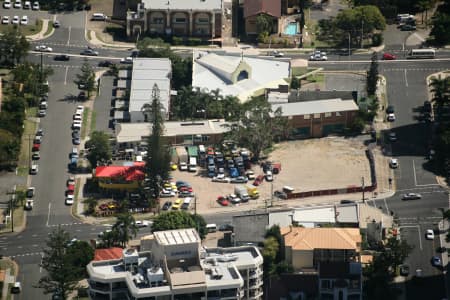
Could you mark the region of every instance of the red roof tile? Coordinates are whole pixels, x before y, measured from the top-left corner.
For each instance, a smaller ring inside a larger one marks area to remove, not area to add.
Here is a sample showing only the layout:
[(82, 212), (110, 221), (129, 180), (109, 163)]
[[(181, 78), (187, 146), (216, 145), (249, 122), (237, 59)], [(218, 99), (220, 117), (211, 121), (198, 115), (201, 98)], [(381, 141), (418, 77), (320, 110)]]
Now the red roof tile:
[(99, 261), (117, 259), (122, 258), (123, 254), (123, 248), (113, 247), (112, 248), (104, 249), (97, 249), (95, 250), (94, 261)]
[(121, 177), (128, 181), (139, 180), (143, 180), (145, 176), (144, 175), (143, 168), (145, 164), (144, 162), (136, 162), (131, 166), (102, 166), (96, 167), (95, 172), (95, 177), (112, 178)]

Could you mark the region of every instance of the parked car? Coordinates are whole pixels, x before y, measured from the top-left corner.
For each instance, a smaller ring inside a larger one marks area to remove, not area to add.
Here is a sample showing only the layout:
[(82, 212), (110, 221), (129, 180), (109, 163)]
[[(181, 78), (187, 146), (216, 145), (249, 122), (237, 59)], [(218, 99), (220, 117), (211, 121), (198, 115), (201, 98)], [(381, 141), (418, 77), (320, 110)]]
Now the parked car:
[(70, 56), (66, 55), (56, 55), (54, 58), (55, 61), (68, 61), (70, 60)]
[(40, 155), (39, 151), (35, 151), (37, 152), (33, 152), (32, 155), (32, 160), (40, 160)]
[(403, 24), (400, 28), (401, 31), (414, 31), (416, 30), (416, 26), (415, 25), (407, 24)]
[(391, 158), (389, 162), (389, 166), (393, 169), (394, 169), (398, 168), (399, 164), (398, 161), (399, 160), (395, 158)]
[(397, 141), (397, 137), (395, 132), (390, 132), (388, 135), (389, 142), (390, 141), (392, 142)]
[(248, 180), (247, 177), (243, 176), (237, 176), (239, 177), (231, 178), (230, 182), (233, 183), (247, 183)]
[(387, 116), (387, 121), (392, 122), (396, 120), (395, 114), (393, 113), (389, 113)]
[(272, 171), (267, 171), (265, 175), (265, 180), (269, 182), (273, 181), (273, 176)]
[(254, 172), (250, 170), (246, 172), (246, 175), (249, 180), (254, 180), (255, 178)]
[(29, 171), (30, 175), (36, 175), (38, 172), (38, 165), (34, 163), (32, 163)]
[(14, 8), (18, 9), (22, 8), (22, 4), (21, 0), (16, 0), (14, 4)]
[(176, 210), (180, 209), (181, 206), (183, 202), (183, 200), (178, 198), (173, 204), (172, 207), (172, 209)]
[(10, 20), (9, 22), (9, 16), (3, 16), (2, 19), (2, 24), (9, 24)]
[(67, 187), (68, 186), (71, 185), (75, 185), (75, 177), (73, 176), (69, 176), (69, 177), (66, 182)]
[(241, 202), (241, 200), (237, 195), (233, 194), (230, 194), (226, 196), (227, 200), (234, 204), (237, 204)]
[(176, 196), (176, 192), (175, 192), (171, 190), (163, 189), (160, 194), (160, 198), (174, 197)]
[(24, 15), (24, 17), (23, 15), (20, 21), (20, 24), (23, 25), (28, 25), (28, 16)]
[(55, 28), (59, 28), (61, 25), (60, 21), (56, 20), (53, 22), (53, 27)]
[(274, 190), (274, 196), (280, 199), (286, 200), (287, 198), (287, 194), (285, 192), (276, 190), (275, 192)]
[(40, 10), (40, 6), (38, 1), (34, 1), (32, 6), (32, 10)]
[(34, 205), (34, 200), (30, 199), (27, 199), (25, 203), (24, 208), (26, 210), (32, 210)]
[(163, 206), (162, 209), (165, 210), (169, 210), (171, 208), (172, 204), (172, 202), (170, 201), (166, 201)]
[(389, 113), (394, 113), (395, 112), (394, 107), (393, 105), (389, 105), (388, 107), (387, 105), (386, 112), (386, 113), (391, 114)]
[(231, 224), (223, 224), (221, 225), (220, 225), (218, 229), (220, 230), (218, 231), (232, 231), (234, 230), (234, 226)]
[(65, 199), (65, 204), (68, 205), (72, 205), (74, 202), (74, 195), (72, 194), (68, 194)]
[(223, 173), (219, 173), (218, 175), (212, 178), (212, 182), (228, 183), (232, 180), (228, 177), (225, 177)]
[(228, 206), (229, 205), (229, 201), (224, 197), (223, 196), (219, 196), (217, 199), (217, 201), (220, 205), (224, 206)]
[(264, 175), (258, 175), (254, 181), (253, 184), (254, 186), (258, 186), (262, 183), (264, 179)]
[(35, 194), (35, 187), (29, 187), (26, 192), (26, 198), (33, 198)]
[(11, 7), (11, 0), (5, 0), (3, 3), (3, 8), (8, 9), (12, 8)]
[(431, 262), (433, 266), (438, 267), (442, 265), (441, 259), (437, 256), (433, 256)]
[(415, 200), (420, 199), (423, 197), (420, 194), (416, 193), (407, 193), (402, 196), (402, 200)]
[(105, 61), (100, 61), (98, 64), (99, 67), (109, 67), (115, 64), (113, 62), (108, 60), (103, 60)]
[(400, 268), (400, 274), (401, 276), (405, 276), (405, 277), (409, 275), (410, 270), (409, 266), (404, 264), (405, 265), (401, 265)]
[(11, 23), (14, 24), (19, 24), (20, 23), (20, 19), (19, 16), (14, 16)]
[(382, 57), (383, 60), (395, 60), (396, 58), (397, 57), (393, 54), (386, 52), (385, 52)]
[(425, 237), (426, 235), (426, 239), (430, 240), (434, 240), (435, 234), (434, 236), (434, 231), (431, 229), (427, 229), (426, 232)]

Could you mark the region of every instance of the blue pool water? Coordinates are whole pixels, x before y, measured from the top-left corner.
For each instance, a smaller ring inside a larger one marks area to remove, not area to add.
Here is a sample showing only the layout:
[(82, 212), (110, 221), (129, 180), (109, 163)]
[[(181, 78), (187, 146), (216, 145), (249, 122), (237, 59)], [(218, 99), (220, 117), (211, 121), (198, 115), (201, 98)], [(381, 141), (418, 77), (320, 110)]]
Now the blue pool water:
[(297, 23), (293, 22), (294, 23), (290, 23), (285, 27), (284, 34), (289, 35), (293, 35), (297, 34)]

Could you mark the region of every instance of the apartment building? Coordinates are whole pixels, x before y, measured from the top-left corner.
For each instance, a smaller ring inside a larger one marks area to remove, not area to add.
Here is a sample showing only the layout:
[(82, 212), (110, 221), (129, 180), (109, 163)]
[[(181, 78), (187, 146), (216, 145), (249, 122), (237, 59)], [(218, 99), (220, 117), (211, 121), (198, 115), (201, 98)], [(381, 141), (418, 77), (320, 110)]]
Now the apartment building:
[(227, 299), (231, 300), (250, 299), (262, 299), (263, 293), (262, 284), (263, 266), (263, 257), (256, 247), (213, 248), (203, 248), (196, 229), (185, 229), (156, 232), (141, 239), (141, 244), (139, 253), (136, 249), (124, 249), (121, 258), (93, 261), (87, 265), (87, 269), (89, 276), (89, 293), (90, 299), (145, 299), (164, 300), (187, 299)]

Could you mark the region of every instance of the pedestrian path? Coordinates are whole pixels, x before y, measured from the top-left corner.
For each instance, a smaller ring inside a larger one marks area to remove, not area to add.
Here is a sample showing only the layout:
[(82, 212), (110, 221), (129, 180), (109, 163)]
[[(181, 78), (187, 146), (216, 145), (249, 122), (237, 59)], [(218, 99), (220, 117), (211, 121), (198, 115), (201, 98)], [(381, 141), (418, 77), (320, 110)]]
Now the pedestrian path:
[(27, 36), (27, 39), (33, 41), (41, 40), (50, 36), (53, 34), (55, 29), (53, 27), (51, 30), (49, 34), (45, 35), (47, 32), (49, 25), (50, 20), (46, 19), (41, 20), (43, 21), (42, 27), (40, 32), (33, 35), (31, 35)]

